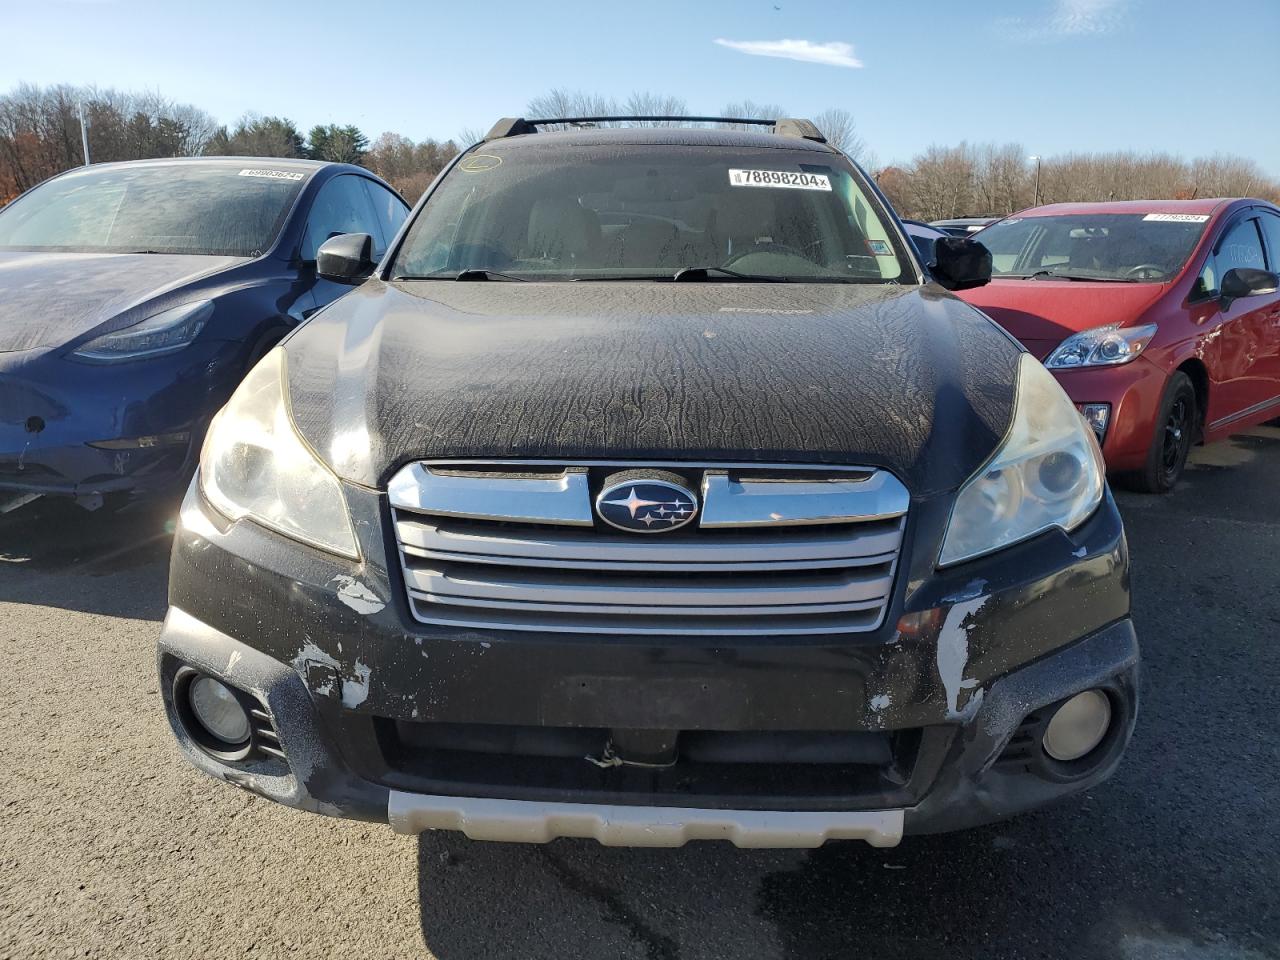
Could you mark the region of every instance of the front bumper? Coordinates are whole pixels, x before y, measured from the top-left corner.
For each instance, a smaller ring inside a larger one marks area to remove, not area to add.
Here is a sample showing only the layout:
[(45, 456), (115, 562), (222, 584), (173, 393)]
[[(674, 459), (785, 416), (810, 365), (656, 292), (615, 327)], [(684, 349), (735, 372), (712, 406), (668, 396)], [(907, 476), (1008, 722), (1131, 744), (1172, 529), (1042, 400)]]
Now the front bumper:
[(160, 358), (108, 365), (77, 363), (47, 352), (0, 354), (0, 510), (8, 502), (38, 496), (69, 498), (88, 508), (97, 508), (105, 497), (144, 498), (180, 494), (192, 475), (207, 422), (233, 389), (240, 369), (240, 344), (211, 341), (197, 343), (179, 353)]
[(1102, 448), (1108, 471), (1122, 472), (1140, 469), (1145, 465), (1156, 427), (1156, 422), (1168, 375), (1143, 355), (1129, 363), (1112, 367), (1097, 367), (1051, 371), (1076, 405), (1105, 403), (1110, 406), (1109, 424)]
[[(844, 836), (889, 846), (905, 834), (955, 829), (1005, 817), (1088, 788), (1108, 776), (1118, 762), (1136, 718), (1138, 650), (1129, 612), (1126, 546), (1118, 515), (1109, 497), (1094, 518), (1069, 536), (1058, 532), (939, 574), (931, 564), (947, 504), (915, 504), (890, 621), (878, 632), (846, 637), (636, 638), (519, 634), (425, 626), (410, 618), (398, 572), (385, 567), (388, 514), (383, 497), (357, 487), (346, 490), (366, 561), (356, 565), (295, 545), (249, 522), (227, 524), (192, 489), (183, 508), (172, 564), (171, 608), (159, 641), (159, 664), (168, 715), (186, 756), (205, 772), (272, 799), (310, 811), (383, 822), (405, 832), (448, 827), (485, 839), (545, 840), (557, 836), (592, 836), (606, 843), (676, 845), (692, 838), (721, 837), (742, 845), (809, 846)], [(613, 766), (597, 746), (572, 756), (475, 754), (458, 742), (432, 749), (442, 730), (467, 742), (509, 729), (513, 743), (539, 731), (572, 737), (664, 730), (707, 743), (727, 733), (808, 746), (807, 736), (834, 738), (870, 755), (839, 766), (775, 755), (665, 769)], [(174, 702), (173, 679), (185, 665), (227, 681), (260, 708), (266, 736), (283, 752), (227, 763), (202, 750), (187, 732)], [(1112, 732), (1085, 764), (1057, 767), (1026, 742), (1047, 708), (1089, 687), (1106, 689), (1116, 711)]]

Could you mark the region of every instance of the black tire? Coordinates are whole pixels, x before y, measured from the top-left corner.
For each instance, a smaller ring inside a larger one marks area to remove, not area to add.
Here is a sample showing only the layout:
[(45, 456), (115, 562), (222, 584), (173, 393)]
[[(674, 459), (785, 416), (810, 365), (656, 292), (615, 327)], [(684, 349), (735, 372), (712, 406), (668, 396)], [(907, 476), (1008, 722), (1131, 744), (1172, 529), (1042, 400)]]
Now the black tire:
[(1131, 476), (1131, 487), (1140, 492), (1163, 494), (1172, 490), (1182, 475), (1191, 447), (1195, 441), (1199, 430), (1199, 406), (1192, 380), (1179, 370), (1171, 376), (1161, 401), (1153, 437), (1144, 468)]

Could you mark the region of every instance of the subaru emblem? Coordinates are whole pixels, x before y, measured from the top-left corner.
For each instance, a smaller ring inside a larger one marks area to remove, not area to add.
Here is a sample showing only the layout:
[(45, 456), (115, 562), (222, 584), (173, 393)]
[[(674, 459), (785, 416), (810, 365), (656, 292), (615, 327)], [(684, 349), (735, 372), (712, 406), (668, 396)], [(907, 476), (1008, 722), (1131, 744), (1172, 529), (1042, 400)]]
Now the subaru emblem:
[(604, 522), (618, 529), (630, 532), (649, 533), (665, 532), (685, 526), (693, 520), (698, 511), (698, 500), (694, 493), (680, 484), (653, 478), (639, 478), (612, 483), (601, 491), (595, 501), (596, 512)]

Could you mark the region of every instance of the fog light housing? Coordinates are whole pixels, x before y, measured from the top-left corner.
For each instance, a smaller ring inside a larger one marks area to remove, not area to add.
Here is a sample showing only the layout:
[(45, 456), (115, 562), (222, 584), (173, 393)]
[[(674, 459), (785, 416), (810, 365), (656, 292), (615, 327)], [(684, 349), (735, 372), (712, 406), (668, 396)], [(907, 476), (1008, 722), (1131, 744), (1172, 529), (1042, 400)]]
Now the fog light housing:
[(1102, 690), (1085, 691), (1070, 698), (1055, 712), (1046, 727), (1042, 739), (1042, 746), (1048, 757), (1061, 762), (1072, 762), (1087, 756), (1103, 742), (1111, 726), (1112, 710), (1110, 699)]
[(1087, 403), (1085, 404), (1077, 404), (1077, 408), (1085, 420), (1093, 430), (1100, 445), (1103, 443), (1108, 429), (1111, 410), (1111, 405), (1107, 403)]
[(211, 677), (199, 676), (191, 681), (187, 689), (187, 697), (193, 716), (210, 736), (228, 747), (233, 748), (247, 743), (250, 735), (250, 721), (238, 697), (225, 685)]

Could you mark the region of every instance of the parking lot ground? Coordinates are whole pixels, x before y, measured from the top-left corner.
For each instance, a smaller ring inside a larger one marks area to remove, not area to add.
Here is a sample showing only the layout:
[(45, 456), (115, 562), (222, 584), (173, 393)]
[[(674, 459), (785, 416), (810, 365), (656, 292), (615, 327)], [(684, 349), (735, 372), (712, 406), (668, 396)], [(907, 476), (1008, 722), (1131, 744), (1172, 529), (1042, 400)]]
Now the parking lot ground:
[(474, 843), (450, 835), (402, 838), (381, 827), (300, 814), (202, 777), (180, 759), (163, 718), (154, 672), (153, 643), (165, 606), (167, 511), (103, 518), (44, 508), (0, 518), (0, 724), (7, 750), (0, 768), (0, 958), (350, 957), (527, 958), (961, 958), (1046, 957), (1201, 960), (1280, 957), (1280, 751), (1276, 707), (1280, 678), (1280, 429), (1265, 427), (1203, 451), (1173, 496), (1119, 495), (1133, 547), (1136, 616), (1145, 658), (1141, 717), (1132, 747), (1116, 778), (1081, 799), (997, 826), (950, 836), (906, 839), (896, 850), (838, 843), (815, 851), (739, 851), (726, 844), (694, 844), (676, 851), (608, 849), (575, 840), (534, 847)]

